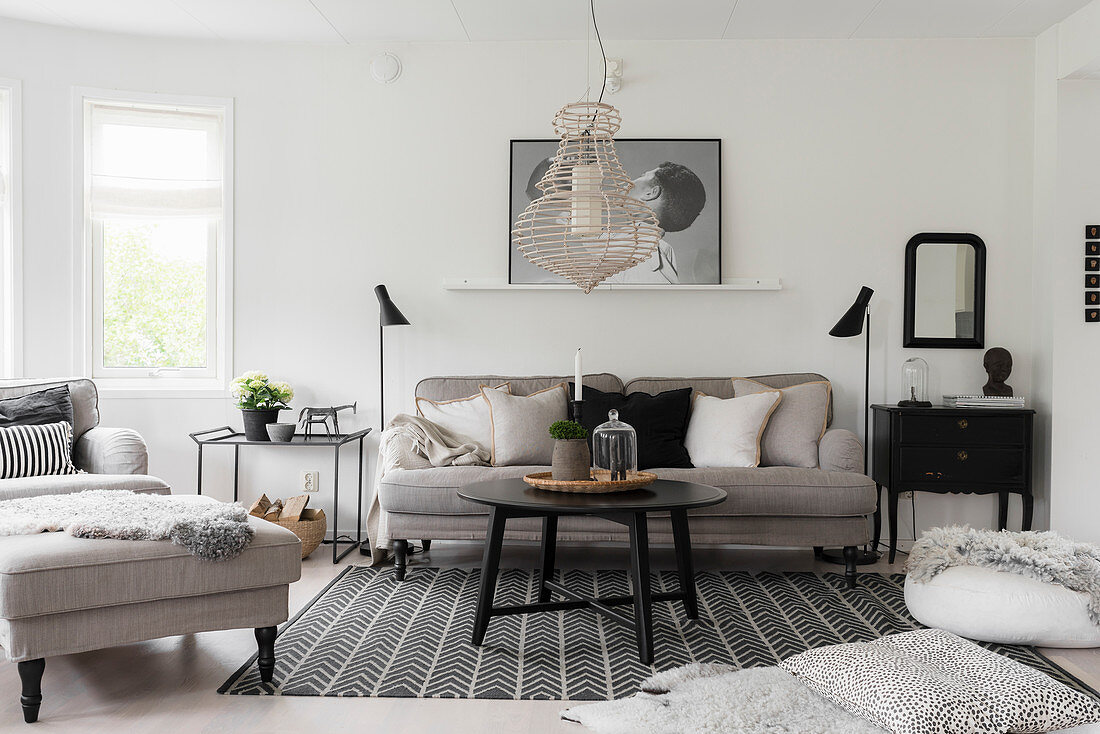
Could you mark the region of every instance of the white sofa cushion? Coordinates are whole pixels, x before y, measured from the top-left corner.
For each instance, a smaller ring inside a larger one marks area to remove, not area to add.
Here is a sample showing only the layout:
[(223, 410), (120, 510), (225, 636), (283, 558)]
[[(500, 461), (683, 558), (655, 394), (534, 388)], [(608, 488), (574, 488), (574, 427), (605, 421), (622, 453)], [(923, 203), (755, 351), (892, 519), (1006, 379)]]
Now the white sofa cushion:
[(696, 392), (684, 444), (695, 467), (755, 467), (759, 465), (761, 439), (769, 417), (781, 401), (781, 393), (776, 390), (741, 397), (723, 399)]
[[(416, 405), (418, 414), (428, 420), (456, 434), (465, 437), (487, 452), (491, 450), (492, 436), (489, 404), (481, 392), (466, 397), (449, 400), (436, 401), (420, 397), (416, 398)], [(505, 383), (494, 386), (494, 389), (510, 393), (510, 384)]]
[(924, 625), (949, 631), (966, 638), (1011, 645), (1033, 645), (1061, 648), (1100, 647), (1100, 626), (1089, 620), (1088, 596), (1057, 584), (1046, 583), (1013, 573), (974, 566), (959, 566), (946, 569), (926, 583), (919, 583), (907, 577), (904, 589), (906, 603), (911, 615)]

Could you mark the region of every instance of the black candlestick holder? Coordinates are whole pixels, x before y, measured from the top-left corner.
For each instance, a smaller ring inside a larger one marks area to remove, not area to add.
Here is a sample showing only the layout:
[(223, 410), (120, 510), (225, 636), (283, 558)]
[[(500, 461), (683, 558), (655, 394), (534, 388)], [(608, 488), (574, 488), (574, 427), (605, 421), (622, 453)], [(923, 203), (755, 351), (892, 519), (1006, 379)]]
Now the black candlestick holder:
[(583, 400), (571, 400), (571, 420), (579, 424), (583, 425), (582, 416), (583, 418)]

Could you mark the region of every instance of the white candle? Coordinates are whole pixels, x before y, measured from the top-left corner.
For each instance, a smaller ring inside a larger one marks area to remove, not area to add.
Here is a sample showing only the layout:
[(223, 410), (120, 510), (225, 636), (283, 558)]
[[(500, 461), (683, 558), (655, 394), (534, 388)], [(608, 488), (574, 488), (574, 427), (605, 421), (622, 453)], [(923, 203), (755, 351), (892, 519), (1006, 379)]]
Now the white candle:
[(575, 400), (582, 400), (582, 366), (581, 349), (578, 347), (575, 357)]

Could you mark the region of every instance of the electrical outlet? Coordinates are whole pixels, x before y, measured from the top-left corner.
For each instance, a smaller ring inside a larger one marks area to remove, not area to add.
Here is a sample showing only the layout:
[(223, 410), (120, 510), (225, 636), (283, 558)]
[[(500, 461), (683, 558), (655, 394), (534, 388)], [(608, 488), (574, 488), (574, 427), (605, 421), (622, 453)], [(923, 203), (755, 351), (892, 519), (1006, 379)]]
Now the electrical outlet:
[(905, 491), (900, 493), (899, 497), (904, 500), (913, 500), (913, 491)]
[(318, 491), (319, 477), (319, 472), (314, 470), (315, 471), (303, 471), (300, 475), (300, 490), (306, 492), (314, 492)]

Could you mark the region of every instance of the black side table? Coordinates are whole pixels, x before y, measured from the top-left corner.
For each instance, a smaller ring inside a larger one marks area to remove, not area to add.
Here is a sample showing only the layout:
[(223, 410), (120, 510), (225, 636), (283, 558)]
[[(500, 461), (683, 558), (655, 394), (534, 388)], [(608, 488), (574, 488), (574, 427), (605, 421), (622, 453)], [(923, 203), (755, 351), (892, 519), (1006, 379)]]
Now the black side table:
[[(295, 435), (290, 442), (250, 441), (244, 435), (227, 426), (188, 434), (198, 447), (197, 472), (197, 494), (202, 495), (203, 474), (202, 467), (204, 447), (210, 445), (231, 445), (234, 449), (233, 501), (238, 501), (240, 450), (242, 446), (257, 446), (279, 448), (330, 448), (333, 452), (333, 496), (332, 539), (323, 541), (332, 544), (334, 565), (357, 547), (364, 554), (364, 540), (362, 532), (362, 510), (364, 438), (373, 429), (369, 428), (349, 434), (303, 436)], [(358, 479), (356, 539), (338, 535), (339, 486), (340, 448), (352, 442), (358, 442)], [(338, 555), (338, 545), (345, 542), (351, 545)]]
[[(590, 608), (635, 630), (641, 663), (650, 664), (653, 659), (652, 603), (656, 601), (682, 601), (688, 619), (698, 618), (697, 599), (686, 510), (718, 504), (727, 498), (724, 490), (704, 485), (661, 479), (642, 489), (612, 494), (571, 494), (535, 489), (519, 478), (470, 483), (458, 491), (459, 496), (469, 501), (490, 506), (490, 520), (484, 553), (480, 588), (472, 638), (473, 645), (481, 646), (491, 617), (582, 608)], [(557, 523), (559, 515), (594, 515), (625, 525), (629, 530), (633, 595), (597, 598), (587, 597), (551, 580), (555, 562)], [(538, 603), (514, 606), (494, 606), (494, 597), (506, 519), (540, 516), (543, 520), (542, 557)], [(671, 512), (680, 588), (677, 592), (653, 594), (651, 590), (647, 513)], [(629, 604), (635, 606), (632, 619), (612, 607)], [(551, 601), (552, 593), (564, 597), (566, 601)]]
[[(1030, 409), (994, 408), (905, 407), (875, 404), (873, 408), (872, 477), (881, 488), (887, 487), (890, 528), (889, 562), (894, 562), (897, 542), (897, 510), (899, 494), (906, 491), (949, 493), (997, 494), (999, 499), (998, 529), (1006, 528), (1009, 494), (1019, 494), (1022, 500), (1023, 530), (1030, 530), (1033, 510), (1032, 481), (1032, 428), (1035, 411)], [(877, 548), (881, 528), (876, 524), (874, 541)]]

